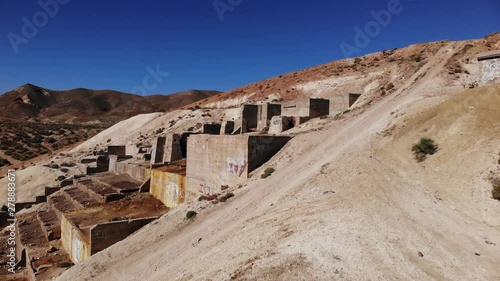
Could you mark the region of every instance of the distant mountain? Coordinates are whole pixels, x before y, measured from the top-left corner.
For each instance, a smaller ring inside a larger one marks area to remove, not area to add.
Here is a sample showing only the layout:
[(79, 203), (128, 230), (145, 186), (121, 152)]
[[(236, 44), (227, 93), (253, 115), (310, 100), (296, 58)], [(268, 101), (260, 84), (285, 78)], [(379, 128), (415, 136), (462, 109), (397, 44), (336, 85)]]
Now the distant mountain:
[(216, 91), (206, 90), (192, 90), (166, 95), (141, 96), (109, 90), (95, 90), (80, 88), (64, 91), (54, 91), (30, 84), (26, 84), (0, 96), (0, 117), (19, 120), (80, 123), (93, 122), (112, 124), (138, 114), (157, 112), (170, 111), (220, 93)]

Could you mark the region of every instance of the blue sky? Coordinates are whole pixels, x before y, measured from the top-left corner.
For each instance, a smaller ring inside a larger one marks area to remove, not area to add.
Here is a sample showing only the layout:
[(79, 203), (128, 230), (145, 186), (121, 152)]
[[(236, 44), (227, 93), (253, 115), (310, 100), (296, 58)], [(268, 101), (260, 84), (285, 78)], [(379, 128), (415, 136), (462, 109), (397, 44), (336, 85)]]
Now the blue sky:
[[(189, 89), (205, 89), (228, 90), (270, 77), (339, 59), (345, 56), (340, 47), (342, 42), (355, 47), (355, 26), (363, 30), (374, 18), (370, 11), (388, 11), (392, 18), (378, 30), (374, 29), (369, 44), (362, 45), (353, 56), (416, 43), (446, 39), (455, 40), (479, 38), (496, 31), (500, 31), (500, 0), (400, 0), (397, 13), (387, 8), (390, 2), (394, 6), (398, 0), (358, 0), (344, 1), (322, 0), (162, 0), (40, 0), (44, 3), (51, 3), (47, 13), (37, 1), (0, 0), (0, 94), (29, 82), (50, 89), (60, 90), (82, 87), (96, 89), (113, 89), (126, 92), (136, 91), (137, 87), (143, 87), (145, 94), (166, 94)], [(143, 80), (149, 75), (148, 66), (152, 69), (159, 68), (162, 73), (170, 73), (157, 79), (149, 79), (145, 88)], [(35, 32), (25, 26), (33, 24)], [(25, 24), (23, 17), (30, 23)]]

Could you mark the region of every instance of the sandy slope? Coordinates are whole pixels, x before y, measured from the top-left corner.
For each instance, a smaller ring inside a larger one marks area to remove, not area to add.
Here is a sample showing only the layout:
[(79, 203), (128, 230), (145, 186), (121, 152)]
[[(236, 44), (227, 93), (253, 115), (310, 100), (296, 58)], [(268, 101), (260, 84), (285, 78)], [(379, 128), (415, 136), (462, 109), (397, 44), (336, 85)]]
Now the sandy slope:
[[(261, 180), (257, 175), (244, 187), (235, 191), (236, 197), (224, 204), (212, 206), (197, 202), (177, 209), (129, 238), (96, 255), (87, 262), (77, 265), (62, 275), (58, 280), (226, 280), (233, 278), (245, 280), (453, 280), (498, 280), (500, 257), (500, 204), (489, 197), (490, 188), (484, 177), (495, 163), (500, 147), (499, 88), (481, 89), (457, 95), (447, 95), (460, 92), (455, 88), (436, 90), (442, 84), (440, 70), (454, 51), (460, 49), (463, 43), (450, 43), (441, 49), (397, 91), (359, 113), (331, 123), (320, 130), (298, 135), (269, 163), (278, 169), (269, 179)], [(434, 137), (441, 147), (439, 153), (419, 164), (413, 160), (410, 150), (412, 144), (423, 134)], [(193, 221), (183, 219), (187, 209), (196, 209), (200, 215)], [(415, 82), (415, 78), (425, 73), (425, 77)], [(484, 95), (484, 99), (476, 99), (476, 95)]]

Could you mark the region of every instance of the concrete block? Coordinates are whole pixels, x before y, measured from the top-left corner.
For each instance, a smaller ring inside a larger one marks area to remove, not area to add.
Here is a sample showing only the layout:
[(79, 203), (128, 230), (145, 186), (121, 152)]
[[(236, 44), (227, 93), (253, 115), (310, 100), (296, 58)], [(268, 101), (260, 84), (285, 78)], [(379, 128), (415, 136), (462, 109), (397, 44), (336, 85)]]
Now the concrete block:
[(284, 146), (291, 139), (288, 137), (264, 136), (236, 135), (234, 136), (220, 136), (198, 135), (189, 137), (188, 144), (187, 171), (187, 186), (186, 195), (188, 200), (195, 200), (201, 195), (216, 194), (222, 192), (222, 186), (232, 186), (245, 183), (249, 173), (266, 162)]
[(347, 110), (358, 100), (361, 95), (362, 94), (348, 93), (350, 94), (337, 95), (333, 97), (332, 97), (330, 105), (331, 110), (330, 115), (333, 115)]
[(115, 145), (111, 145), (109, 146), (108, 147), (107, 154), (110, 155), (126, 155), (126, 146), (122, 145), (119, 146)]
[(271, 121), (269, 130), (269, 134), (279, 134), (290, 129), (294, 127), (293, 117), (278, 116), (274, 116)]
[(187, 183), (186, 174), (186, 163), (185, 161), (178, 165), (173, 164), (166, 166), (152, 169), (151, 174), (150, 193), (167, 207), (172, 208), (176, 207), (185, 201), (186, 187)]
[(235, 122), (233, 121), (224, 121), (222, 124), (221, 128), (220, 135), (231, 135), (233, 133), (235, 126)]
[(276, 104), (264, 103), (266, 104), (259, 105), (258, 108), (258, 122), (257, 131), (261, 131), (264, 130), (270, 126), (271, 119), (275, 116), (277, 116), (281, 115), (281, 106), (280, 104)]
[(326, 99), (303, 99), (301, 100), (295, 100), (286, 102), (282, 104), (282, 111), (281, 115), (291, 117), (297, 116), (302, 117), (316, 118), (321, 116), (328, 115), (330, 111), (330, 101)]
[(252, 131), (253, 131), (257, 130), (258, 122), (258, 113), (259, 109), (258, 105), (252, 105), (248, 104), (246, 105), (242, 105), (241, 109), (242, 113), (241, 115), (242, 119), (246, 120), (246, 122), (247, 130)]
[[(154, 164), (160, 163), (171, 162), (179, 160), (183, 158), (181, 143), (181, 136), (177, 134), (170, 134), (164, 137), (157, 137), (153, 142), (153, 151), (151, 157), (151, 163)], [(219, 129), (220, 132), (220, 126)]]

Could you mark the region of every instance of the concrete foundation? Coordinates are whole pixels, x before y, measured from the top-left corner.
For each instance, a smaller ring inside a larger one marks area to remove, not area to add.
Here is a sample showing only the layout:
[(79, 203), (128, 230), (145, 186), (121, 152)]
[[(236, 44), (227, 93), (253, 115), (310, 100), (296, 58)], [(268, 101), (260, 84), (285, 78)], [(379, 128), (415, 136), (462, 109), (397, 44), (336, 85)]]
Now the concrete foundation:
[(286, 102), (282, 104), (282, 109), (281, 116), (295, 117), (293, 116), (303, 117), (316, 118), (322, 116), (328, 115), (330, 111), (330, 101), (326, 99), (307, 99), (303, 100), (295, 100)]
[(79, 263), (86, 260), (92, 255), (106, 248), (123, 239), (166, 212), (168, 209), (159, 201), (155, 199), (149, 194), (144, 194), (140, 196), (134, 197), (127, 201), (123, 200), (79, 210), (72, 211), (61, 215), (61, 239), (63, 248), (69, 255), (71, 260), (75, 263)]
[(281, 115), (281, 105), (279, 104), (273, 104), (267, 103), (258, 106), (258, 123), (257, 130), (260, 131), (264, 130), (270, 126), (271, 119), (275, 116), (277, 116)]
[(242, 135), (234, 136), (219, 136), (197, 135), (189, 137), (188, 146), (187, 169), (187, 190), (186, 195), (188, 200), (193, 200), (204, 194), (214, 194), (222, 192), (222, 186), (233, 186), (247, 182), (248, 174), (266, 162), (282, 148), (290, 139), (289, 137), (261, 136)]
[(276, 116), (271, 119), (269, 130), (269, 134), (278, 134), (288, 130), (294, 127), (294, 117)]

